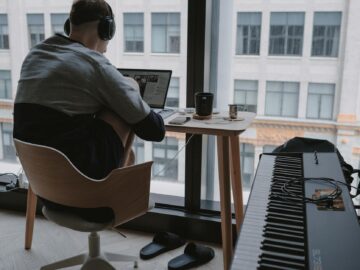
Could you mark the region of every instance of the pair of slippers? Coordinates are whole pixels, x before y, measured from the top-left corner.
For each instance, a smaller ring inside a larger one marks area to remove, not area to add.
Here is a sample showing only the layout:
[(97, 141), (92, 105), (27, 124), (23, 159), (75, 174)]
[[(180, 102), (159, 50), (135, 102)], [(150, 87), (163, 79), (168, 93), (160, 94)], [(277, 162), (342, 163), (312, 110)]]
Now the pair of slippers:
[[(211, 248), (197, 244), (190, 242), (192, 243), (187, 244), (184, 251), (184, 254), (176, 257), (169, 261), (168, 266), (168, 270), (183, 270), (202, 265), (210, 261), (214, 256), (214, 252)], [(175, 234), (167, 232), (156, 233), (152, 242), (147, 245), (141, 249), (140, 254), (140, 259), (147, 260), (157, 256), (165, 252), (175, 249), (184, 245), (186, 241)]]

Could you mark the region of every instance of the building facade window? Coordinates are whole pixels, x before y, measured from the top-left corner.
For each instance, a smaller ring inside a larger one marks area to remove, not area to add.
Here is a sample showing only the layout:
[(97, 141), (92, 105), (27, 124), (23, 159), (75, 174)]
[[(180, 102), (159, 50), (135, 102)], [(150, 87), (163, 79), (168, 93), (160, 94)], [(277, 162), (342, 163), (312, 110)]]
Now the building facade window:
[(135, 161), (137, 164), (142, 163), (144, 162), (145, 158), (144, 145), (144, 141), (140, 139), (137, 137), (135, 137), (133, 144), (133, 149), (135, 156)]
[(305, 12), (271, 12), (270, 31), (269, 55), (287, 55), (302, 56), (303, 39), (304, 29), (304, 24)]
[(335, 92), (335, 84), (314, 83), (310, 83), (309, 86), (308, 91), (307, 114), (307, 118), (318, 119), (324, 119), (324, 120), (333, 118), (333, 108)]
[(259, 55), (260, 49), (261, 24), (261, 13), (257, 12), (237, 12), (237, 26), (236, 49), (236, 55)]
[(180, 13), (152, 13), (152, 53), (180, 53)]
[(13, 140), (13, 125), (9, 123), (2, 123), (1, 128), (2, 126), (2, 134), (3, 154), (3, 159), (9, 161), (16, 161), (16, 152)]
[(277, 148), (277, 146), (273, 145), (264, 145), (263, 148), (263, 153), (272, 153), (275, 148)]
[(154, 160), (153, 169), (153, 177), (159, 180), (174, 181), (178, 181), (178, 159), (176, 155), (178, 151), (178, 139), (170, 137), (166, 137), (162, 142), (153, 142), (153, 162)]
[(52, 34), (56, 34), (57, 33), (61, 34), (65, 34), (64, 31), (64, 25), (66, 20), (68, 19), (69, 15), (67, 14), (51, 14), (51, 20)]
[(315, 12), (314, 17), (313, 35), (312, 46), (312, 56), (333, 57), (337, 57), (338, 55), (340, 39), (341, 20), (342, 14), (341, 12)]
[(237, 104), (241, 105), (245, 108), (242, 110), (256, 112), (257, 110), (258, 81), (250, 80), (235, 80), (234, 83), (234, 103)]
[(12, 99), (12, 95), (11, 78), (11, 72), (7, 70), (0, 70), (0, 99)]
[(0, 14), (0, 49), (9, 49), (9, 40), (8, 23), (8, 19), (7, 14)]
[(267, 81), (265, 112), (266, 115), (272, 116), (293, 117), (297, 117), (298, 113), (299, 93), (299, 83), (295, 82), (281, 82), (269, 81), (268, 83)]
[(44, 29), (44, 18), (43, 14), (27, 14), (27, 18), (29, 37), (29, 44), (30, 48), (41, 42), (45, 38)]
[(179, 107), (179, 88), (180, 90), (179, 83), (179, 78), (176, 77), (172, 77), (170, 83), (166, 101), (166, 106), (171, 107)]
[(245, 143), (241, 143), (240, 146), (241, 160), (242, 176), (243, 188), (248, 191), (251, 187), (253, 177), (254, 173), (254, 166), (255, 148), (253, 145)]
[(144, 14), (142, 13), (124, 13), (124, 51), (127, 52), (144, 52)]

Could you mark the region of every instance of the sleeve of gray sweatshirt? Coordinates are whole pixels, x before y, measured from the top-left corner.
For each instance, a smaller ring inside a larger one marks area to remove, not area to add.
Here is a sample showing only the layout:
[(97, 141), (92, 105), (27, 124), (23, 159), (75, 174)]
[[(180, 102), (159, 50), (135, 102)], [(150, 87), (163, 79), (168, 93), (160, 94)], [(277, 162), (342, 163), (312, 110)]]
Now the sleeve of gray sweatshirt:
[(107, 106), (133, 127), (135, 134), (142, 139), (152, 141), (161, 141), (165, 135), (165, 129), (163, 120), (161, 116), (151, 110), (147, 103), (141, 98), (138, 84), (133, 80), (122, 75), (115, 67), (110, 64), (104, 64), (101, 66), (102, 80), (99, 84), (98, 88), (99, 94)]

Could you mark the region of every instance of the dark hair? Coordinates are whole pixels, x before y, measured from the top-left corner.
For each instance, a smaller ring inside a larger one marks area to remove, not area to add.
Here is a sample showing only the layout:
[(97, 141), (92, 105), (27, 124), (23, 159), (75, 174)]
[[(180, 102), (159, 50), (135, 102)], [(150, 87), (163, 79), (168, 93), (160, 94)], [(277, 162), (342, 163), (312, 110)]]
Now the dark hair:
[(98, 20), (104, 17), (109, 16), (113, 17), (113, 15), (107, 3), (103, 0), (78, 0), (73, 3), (70, 14), (70, 19), (71, 23), (75, 25), (79, 25), (87, 22), (94, 21)]

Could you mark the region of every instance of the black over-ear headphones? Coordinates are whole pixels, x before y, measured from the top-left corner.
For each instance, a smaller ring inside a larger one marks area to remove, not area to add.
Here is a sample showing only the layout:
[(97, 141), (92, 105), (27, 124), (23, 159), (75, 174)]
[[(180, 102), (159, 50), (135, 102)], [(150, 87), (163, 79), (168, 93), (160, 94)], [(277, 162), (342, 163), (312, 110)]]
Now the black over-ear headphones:
[[(105, 41), (110, 40), (111, 40), (115, 34), (116, 26), (111, 6), (107, 3), (106, 3), (108, 8), (110, 12), (110, 15), (104, 16), (99, 16), (98, 32), (99, 38)], [(70, 18), (68, 18), (65, 23), (64, 26), (64, 30), (65, 34), (69, 36), (70, 34)], [(92, 17), (91, 19), (81, 22), (83, 23), (88, 22), (94, 20)]]

